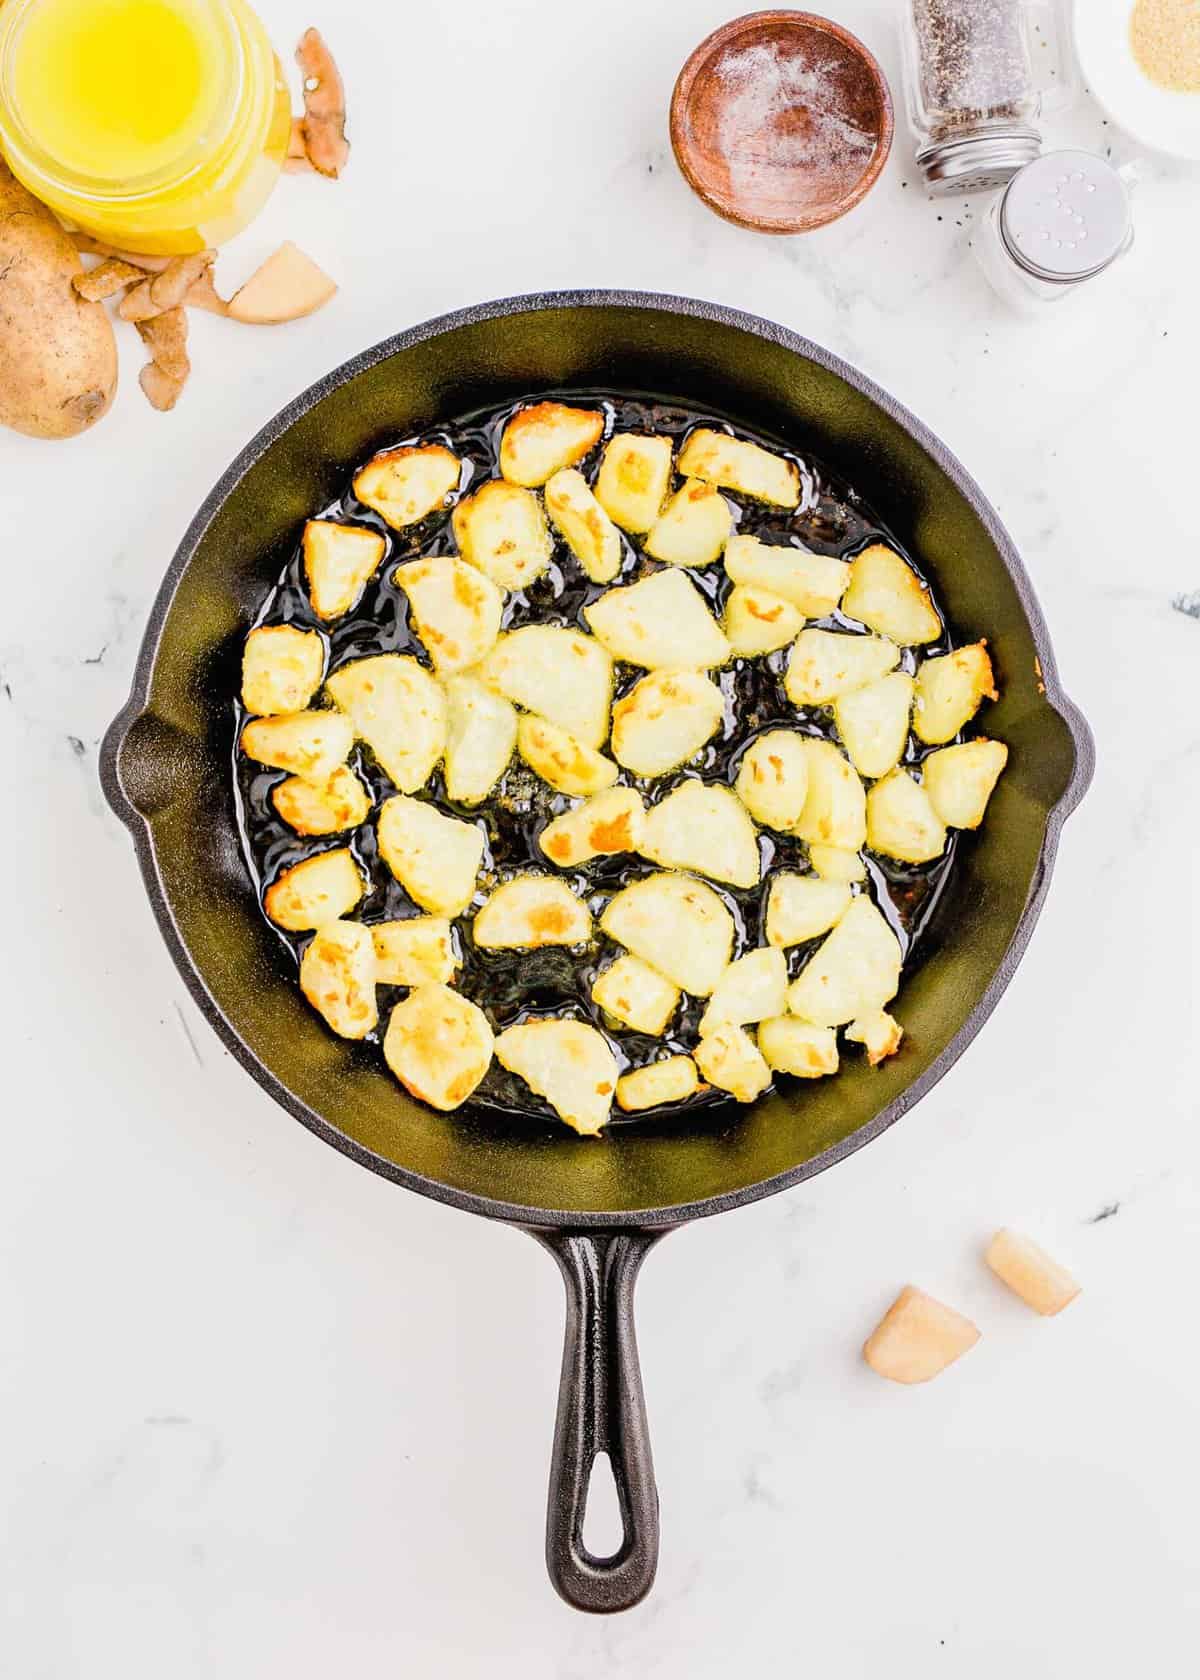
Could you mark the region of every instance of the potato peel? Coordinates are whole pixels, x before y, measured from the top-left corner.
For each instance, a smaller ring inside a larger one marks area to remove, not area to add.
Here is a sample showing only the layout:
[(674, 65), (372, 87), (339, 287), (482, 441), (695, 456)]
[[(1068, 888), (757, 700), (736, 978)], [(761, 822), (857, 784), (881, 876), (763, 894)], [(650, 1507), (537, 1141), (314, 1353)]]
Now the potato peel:
[(337, 179), (349, 158), (349, 145), (345, 135), (346, 111), (344, 85), (332, 55), (318, 30), (310, 27), (302, 36), (294, 55), (303, 75), (304, 117), (299, 121), (305, 154), (312, 168), (324, 177)]
[(76, 292), (87, 301), (103, 301), (132, 285), (139, 284), (146, 278), (143, 270), (119, 258), (105, 258), (94, 268), (72, 277), (72, 284)]

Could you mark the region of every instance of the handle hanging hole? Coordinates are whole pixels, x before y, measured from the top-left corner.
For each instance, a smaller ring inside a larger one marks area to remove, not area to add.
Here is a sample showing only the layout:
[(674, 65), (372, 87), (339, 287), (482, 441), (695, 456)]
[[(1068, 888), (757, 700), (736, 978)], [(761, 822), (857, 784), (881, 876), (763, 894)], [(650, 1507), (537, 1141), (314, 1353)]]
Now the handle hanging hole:
[(607, 1453), (602, 1451), (596, 1454), (591, 1467), (582, 1527), (582, 1540), (587, 1551), (598, 1560), (607, 1562), (617, 1555), (625, 1540), (624, 1526), (611, 1461)]

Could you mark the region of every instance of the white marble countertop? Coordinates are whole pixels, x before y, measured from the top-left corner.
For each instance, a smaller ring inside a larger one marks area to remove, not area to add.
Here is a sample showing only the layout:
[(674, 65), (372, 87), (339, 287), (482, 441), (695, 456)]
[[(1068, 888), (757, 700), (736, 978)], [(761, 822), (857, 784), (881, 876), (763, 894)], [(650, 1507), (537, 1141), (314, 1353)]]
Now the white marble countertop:
[[(1007, 314), (973, 268), (963, 204), (932, 204), (917, 185), (904, 130), (875, 193), (842, 224), (803, 239), (768, 242), (721, 224), (684, 187), (669, 153), (664, 116), (674, 74), (693, 44), (727, 14), (721, 5), (522, 1), (391, 10), (347, 0), (322, 17), (351, 89), (354, 159), (342, 185), (291, 179), (221, 265), (228, 280), (293, 235), (343, 282), (324, 314), (270, 333), (197, 318), (192, 382), (172, 417), (152, 414), (137, 389), (138, 346), (125, 341), (121, 397), (99, 431), (67, 446), (0, 437), (4, 596), (0, 632), (0, 741), (9, 815), (0, 832), (6, 899), (0, 979), (8, 1149), (1, 1187), (0, 1667), (15, 1680), (307, 1680), (380, 1674), (708, 1680), (729, 1673), (992, 1678), (1184, 1673), (1200, 1608), (1194, 1284), (1200, 1226), (1196, 837), (1200, 822), (1200, 623), (1171, 609), (1171, 596), (1200, 589), (1196, 494), (1198, 177), (1162, 164), (1144, 170), (1134, 254), (1085, 296), (1032, 322)], [(97, 741), (125, 696), (148, 604), (187, 520), (234, 453), (285, 400), (345, 357), (404, 325), (487, 296), (603, 284), (688, 293), (774, 317), (849, 358), (914, 408), (980, 478), (1024, 553), (1052, 627), (1066, 687), (1094, 724), (1100, 761), (1094, 790), (1067, 828), (1054, 887), (1031, 950), (987, 1031), (934, 1093), (878, 1143), (804, 1188), (678, 1234), (650, 1258), (640, 1293), (640, 1329), (663, 1512), (662, 1568), (653, 1597), (630, 1615), (596, 1622), (560, 1605), (542, 1572), (543, 1498), (561, 1335), (560, 1282), (527, 1238), (398, 1191), (320, 1144), (240, 1073), (187, 998), (149, 914), (128, 841), (96, 785)], [(881, 1383), (857, 1361), (858, 1344), (898, 1287), (912, 1279), (977, 1317), (984, 1343), (940, 1383), (909, 1392)], [(988, 1278), (978, 1252), (994, 1227), (1013, 1222), (1077, 1270), (1086, 1293), (1060, 1320), (1038, 1321)], [(873, 46), (899, 87), (889, 0), (844, 0), (837, 13)], [(1128, 155), (1088, 102), (1050, 133)], [(261, 7), (282, 45), (314, 18), (283, 0)]]

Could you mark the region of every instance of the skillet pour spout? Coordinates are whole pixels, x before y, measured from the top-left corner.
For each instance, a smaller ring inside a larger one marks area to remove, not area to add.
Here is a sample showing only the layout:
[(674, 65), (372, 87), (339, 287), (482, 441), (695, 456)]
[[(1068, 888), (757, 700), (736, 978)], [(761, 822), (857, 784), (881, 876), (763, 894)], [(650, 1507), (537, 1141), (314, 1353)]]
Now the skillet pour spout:
[[(745, 1204), (811, 1178), (879, 1136), (939, 1080), (983, 1026), (1022, 958), (1048, 890), (1062, 826), (1091, 780), (1094, 748), (1085, 721), (1062, 692), (1049, 635), (1025, 570), (988, 500), (944, 445), (892, 398), (838, 358), (777, 325), (707, 302), (635, 293), (585, 291), (501, 300), (430, 321), (382, 342), (322, 379), (274, 418), (232, 463), (192, 521), (162, 583), (140, 653), (131, 698), (104, 739), (100, 770), (107, 799), (131, 831), (152, 913), (192, 996), (232, 1055), (284, 1109), (326, 1142), (381, 1176), (463, 1210), (523, 1226), (554, 1254), (567, 1288), (567, 1330), (550, 1487), (546, 1554), (553, 1582), (569, 1603), (592, 1612), (628, 1609), (651, 1588), (658, 1554), (658, 1509), (633, 1321), (634, 1284), (647, 1251), (673, 1226)], [(717, 414), (822, 462), (859, 493), (922, 564), (959, 643), (986, 637), (1003, 689), (986, 727), (1011, 753), (983, 829), (961, 839), (953, 890), (943, 895), (900, 993), (907, 1040), (901, 1053), (875, 1070), (850, 1059), (836, 1080), (768, 1095), (747, 1109), (721, 1105), (585, 1141), (553, 1125), (518, 1127), (482, 1107), (440, 1116), (409, 1098), (374, 1057), (358, 1057), (308, 1010), (265, 922), (239, 846), (229, 771), (241, 644), (256, 606), (294, 548), (305, 517), (331, 500), (357, 464), (379, 446), (535, 394), (583, 395), (620, 390)], [(611, 1460), (625, 1535), (613, 1558), (593, 1557), (581, 1539), (589, 1476), (599, 1452)]]

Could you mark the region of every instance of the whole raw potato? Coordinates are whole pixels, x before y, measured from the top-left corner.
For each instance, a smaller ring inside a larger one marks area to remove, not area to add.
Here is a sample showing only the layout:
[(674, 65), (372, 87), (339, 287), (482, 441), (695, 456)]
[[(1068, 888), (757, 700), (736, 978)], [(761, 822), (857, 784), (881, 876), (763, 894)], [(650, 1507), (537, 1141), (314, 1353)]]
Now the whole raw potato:
[(117, 384), (117, 352), (111, 324), (102, 305), (79, 298), (70, 281), (82, 269), (76, 250), (50, 211), (28, 193), (0, 161), (0, 423), (34, 437), (66, 438), (86, 430), (109, 409)]

